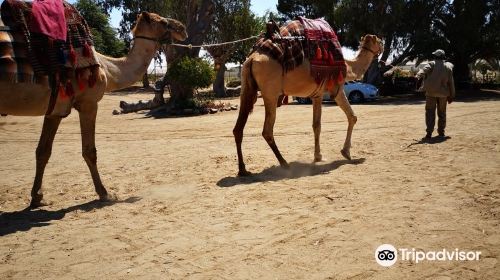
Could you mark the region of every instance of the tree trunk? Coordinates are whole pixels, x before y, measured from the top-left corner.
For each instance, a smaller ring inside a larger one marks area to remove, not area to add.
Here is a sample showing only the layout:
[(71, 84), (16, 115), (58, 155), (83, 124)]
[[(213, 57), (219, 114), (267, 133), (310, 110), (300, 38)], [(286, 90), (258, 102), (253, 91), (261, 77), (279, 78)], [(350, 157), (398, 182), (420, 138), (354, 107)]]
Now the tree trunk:
[(150, 88), (149, 79), (147, 71), (146, 72), (143, 76), (142, 82), (143, 86), (143, 88)]
[(471, 80), (470, 70), (469, 63), (468, 59), (465, 59), (462, 57), (455, 56), (451, 61), (454, 65), (454, 70), (453, 68), (455, 82), (457, 85), (462, 86), (470, 82)]
[(227, 97), (226, 91), (224, 77), (225, 79), (225, 73), (227, 69), (225, 65), (230, 56), (234, 53), (236, 49), (233, 45), (232, 47), (212, 47), (207, 49), (208, 53), (211, 55), (214, 60), (215, 68), (217, 72), (215, 80), (213, 84), (213, 90), (217, 97)]
[[(169, 100), (167, 104), (167, 106), (171, 107), (175, 107), (184, 109), (185, 105), (186, 104), (187, 104), (189, 100), (193, 99), (194, 93), (194, 89), (186, 87), (178, 83), (171, 83), (170, 87), (171, 93), (171, 98)], [(175, 91), (175, 99), (172, 95)]]
[(379, 64), (379, 62), (378, 58), (374, 58), (371, 63), (369, 67), (365, 73), (363, 77), (363, 82), (366, 83), (379, 87), (383, 80), (382, 74), (381, 71), (382, 70)]
[[(187, 31), (189, 35), (188, 39), (181, 43), (188, 45), (199, 45), (203, 44), (207, 33), (213, 20), (214, 8), (214, 4), (213, 0), (189, 0), (190, 3), (186, 3), (190, 8), (187, 15), (186, 24)], [(194, 90), (189, 89), (174, 81), (170, 81), (170, 94), (171, 96), (169, 104), (180, 104), (188, 100), (193, 98)], [(169, 64), (176, 60), (186, 56), (194, 58), (199, 57), (200, 48), (186, 48), (169, 46), (166, 52), (167, 62)]]
[(216, 78), (213, 84), (213, 90), (217, 98), (218, 97), (226, 97), (226, 91), (224, 77), (226, 69), (226, 68), (225, 64), (216, 64), (216, 68), (218, 66), (216, 77)]
[(382, 61), (386, 62), (389, 56), (392, 49), (393, 38), (393, 34), (389, 34), (386, 38), (384, 44), (384, 48), (381, 59)]

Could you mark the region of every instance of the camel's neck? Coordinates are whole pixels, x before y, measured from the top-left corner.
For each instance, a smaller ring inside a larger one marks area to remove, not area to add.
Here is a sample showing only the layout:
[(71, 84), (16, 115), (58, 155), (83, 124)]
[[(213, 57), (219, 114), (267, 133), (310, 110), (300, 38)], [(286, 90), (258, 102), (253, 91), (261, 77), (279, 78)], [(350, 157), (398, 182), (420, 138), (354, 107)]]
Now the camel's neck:
[(357, 56), (354, 60), (346, 60), (347, 68), (347, 74), (346, 81), (349, 81), (361, 79), (364, 74), (370, 65), (375, 55), (372, 53), (366, 50), (362, 49), (363, 50), (360, 50)]
[(101, 63), (102, 68), (105, 73), (107, 81), (106, 91), (111, 91), (121, 89), (130, 86), (141, 78), (146, 71), (157, 50), (157, 43), (153, 41), (142, 39), (136, 39), (132, 48), (126, 57), (118, 58), (113, 58), (98, 54), (98, 57)]

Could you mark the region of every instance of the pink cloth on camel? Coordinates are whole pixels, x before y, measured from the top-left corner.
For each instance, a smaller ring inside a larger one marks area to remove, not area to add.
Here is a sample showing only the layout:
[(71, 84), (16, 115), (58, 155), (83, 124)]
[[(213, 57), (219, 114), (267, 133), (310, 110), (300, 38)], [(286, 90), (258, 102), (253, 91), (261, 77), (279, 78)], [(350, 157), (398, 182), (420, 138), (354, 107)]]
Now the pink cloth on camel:
[(56, 40), (66, 41), (67, 37), (67, 29), (65, 16), (65, 12), (62, 0), (34, 0), (32, 6), (32, 14), (33, 16), (30, 27), (30, 31), (44, 34)]

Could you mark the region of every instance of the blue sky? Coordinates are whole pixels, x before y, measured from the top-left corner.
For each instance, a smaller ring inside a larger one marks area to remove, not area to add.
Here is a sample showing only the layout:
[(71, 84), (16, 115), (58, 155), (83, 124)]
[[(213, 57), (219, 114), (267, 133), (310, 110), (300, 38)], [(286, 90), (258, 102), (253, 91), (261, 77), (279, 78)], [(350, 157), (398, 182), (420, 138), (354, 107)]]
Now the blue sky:
[(258, 15), (262, 16), (267, 10), (277, 12), (276, 8), (278, 1), (276, 0), (252, 0), (251, 3), (251, 10)]

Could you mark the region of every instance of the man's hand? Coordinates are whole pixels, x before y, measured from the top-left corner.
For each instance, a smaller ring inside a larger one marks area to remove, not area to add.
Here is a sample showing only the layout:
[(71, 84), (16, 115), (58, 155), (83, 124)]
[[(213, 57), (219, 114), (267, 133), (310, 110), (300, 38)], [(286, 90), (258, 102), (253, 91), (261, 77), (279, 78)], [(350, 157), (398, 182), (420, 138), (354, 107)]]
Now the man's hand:
[(423, 78), (419, 77), (418, 76), (415, 84), (416, 88), (416, 91), (422, 91), (423, 82)]
[(453, 97), (449, 96), (447, 98), (448, 104), (451, 104), (453, 101)]

